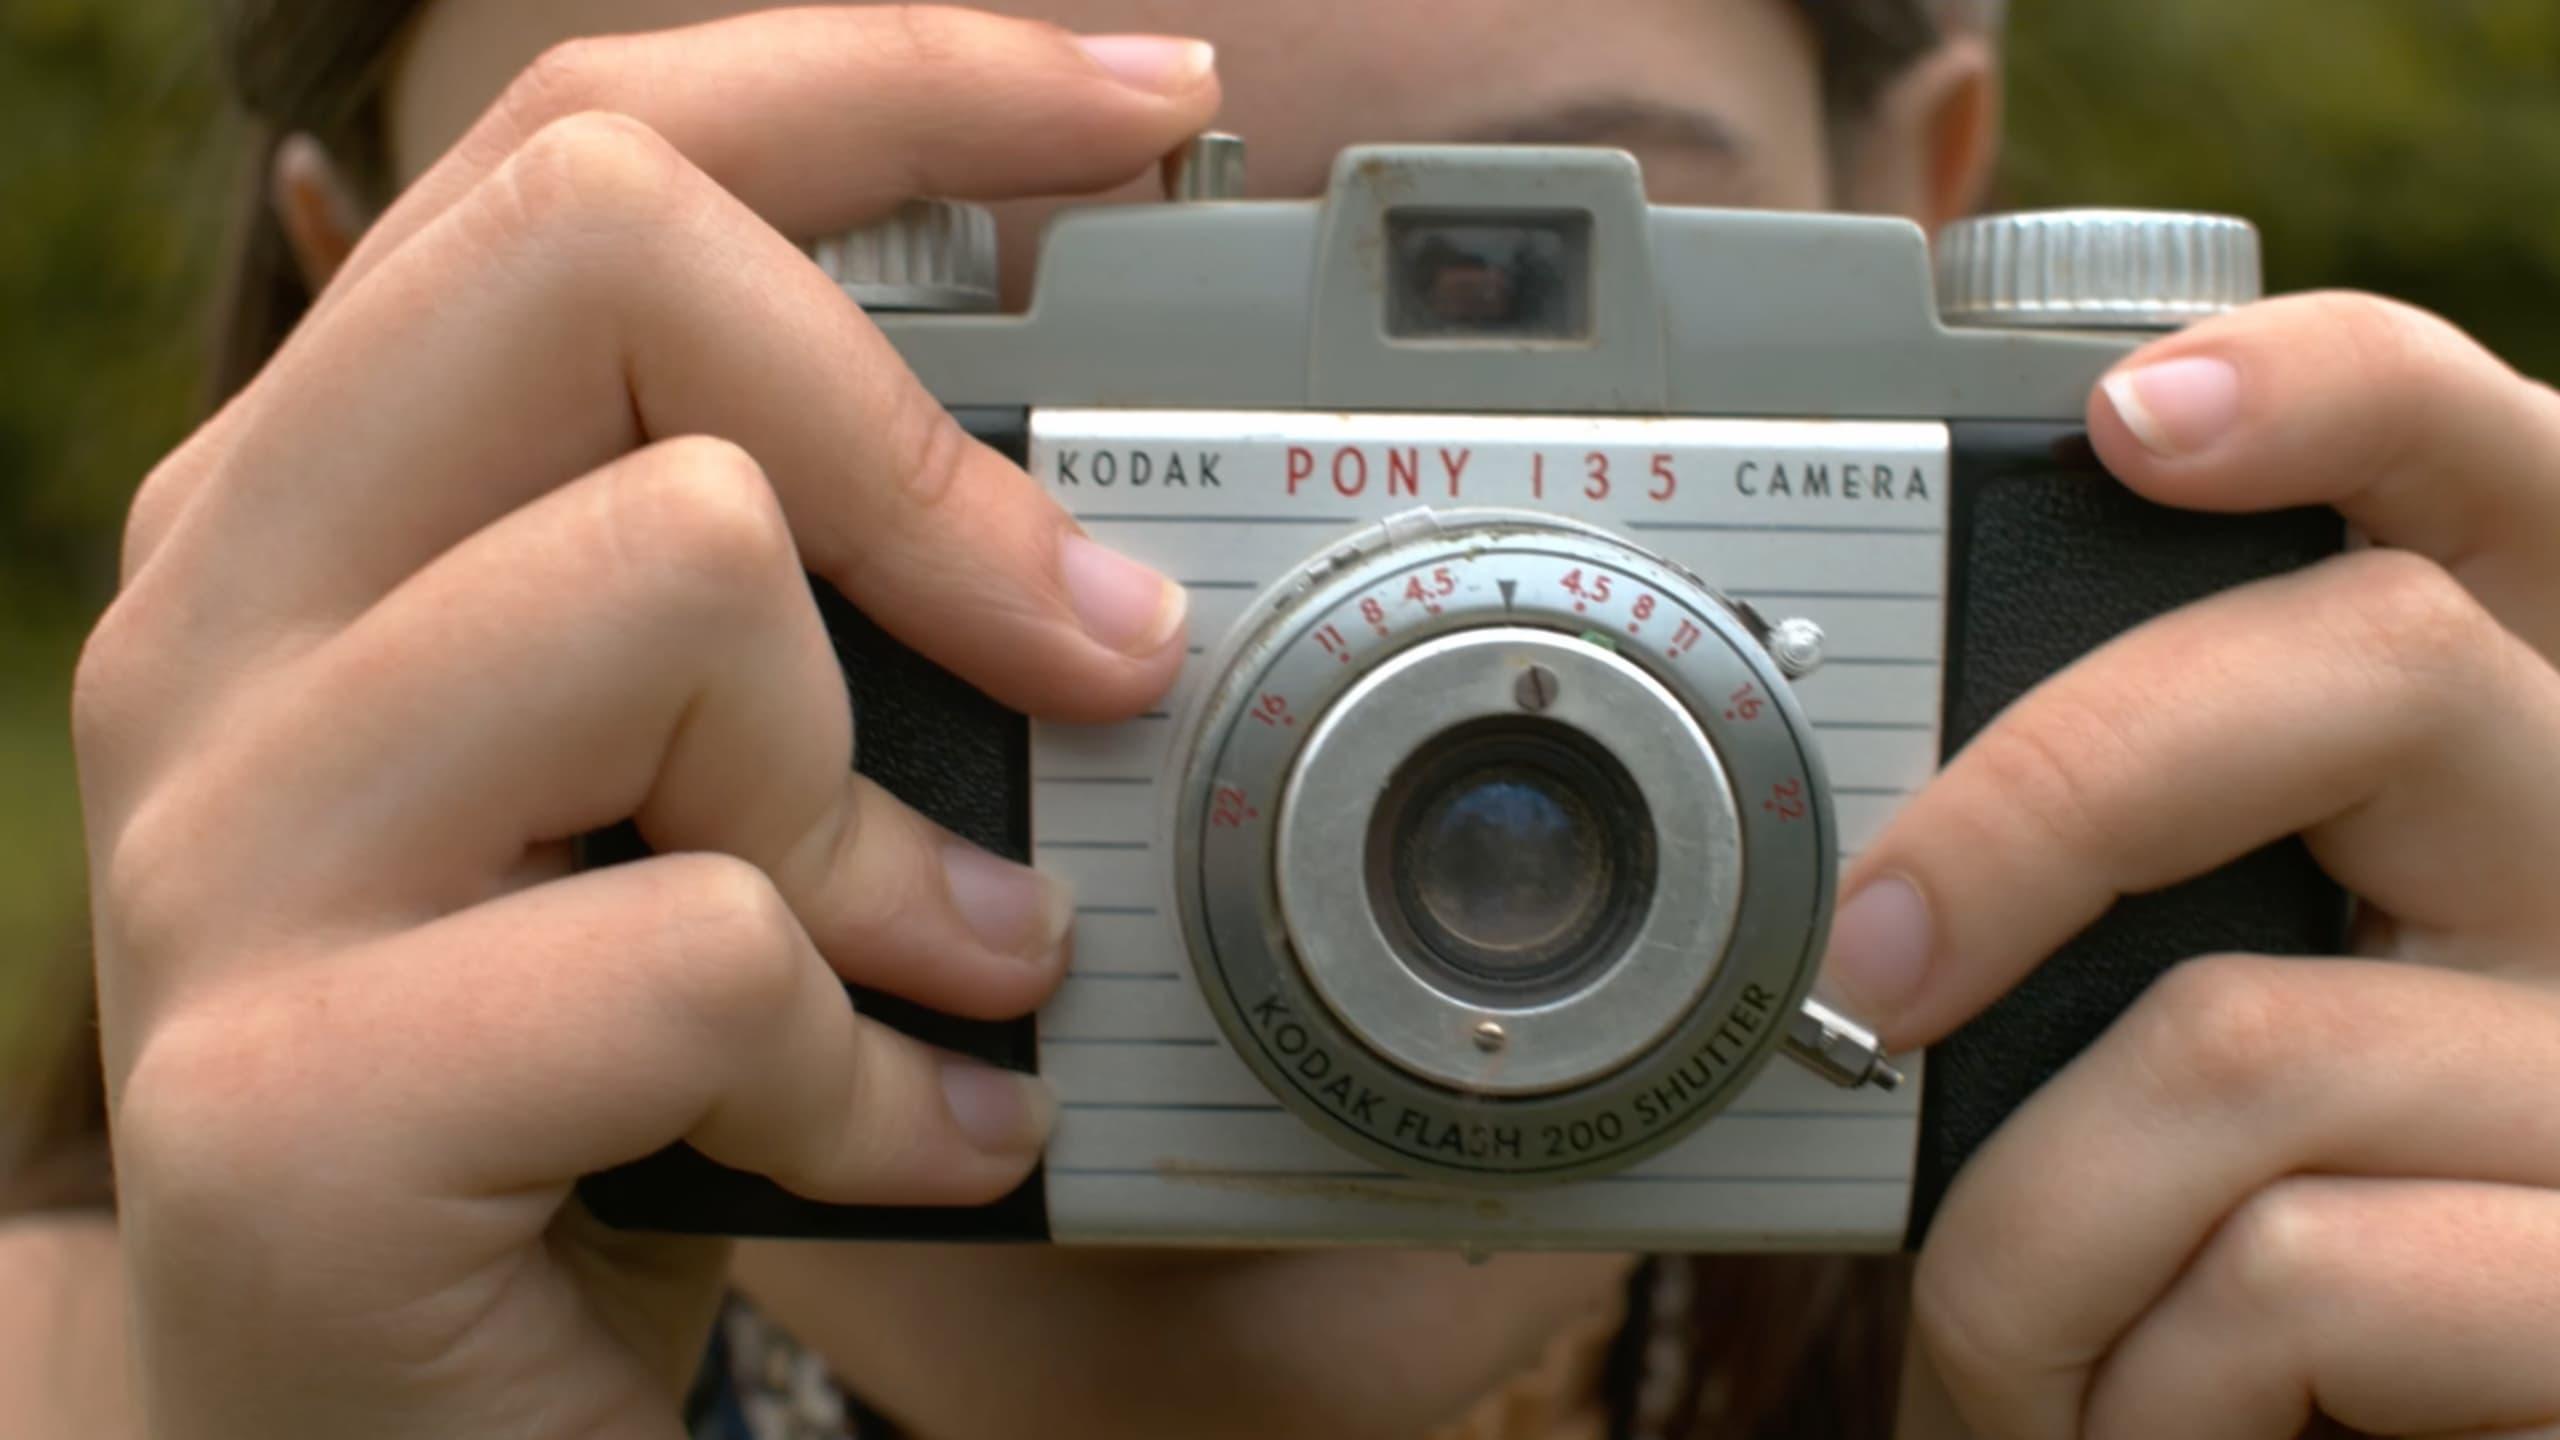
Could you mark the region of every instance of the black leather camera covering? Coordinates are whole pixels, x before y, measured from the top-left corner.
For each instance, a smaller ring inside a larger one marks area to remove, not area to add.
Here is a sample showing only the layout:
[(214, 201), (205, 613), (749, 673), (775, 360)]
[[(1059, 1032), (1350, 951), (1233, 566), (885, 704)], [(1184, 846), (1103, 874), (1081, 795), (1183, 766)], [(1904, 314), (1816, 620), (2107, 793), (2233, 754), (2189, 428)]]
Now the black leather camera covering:
[[(2077, 427), (2023, 422), (1955, 424), (1945, 739), (1950, 755), (2038, 681), (2121, 632), (2193, 600), (2337, 553), (2343, 524), (2328, 510), (2236, 517), (2178, 512), (2143, 501), (2104, 473)], [(2347, 901), (2293, 841), (2167, 891), (2125, 900), (1984, 1014), (1929, 1052), (1910, 1238), (1916, 1243), (1962, 1161), (2042, 1082), (2083, 1049), (2167, 967), (2204, 952), (2327, 953), (2341, 947)], [(844, 666), (857, 718), (857, 768), (957, 834), (1011, 859), (1029, 856), (1026, 722), (887, 636), (821, 582), (815, 591)], [(1048, 1234), (1039, 1175), (997, 1204), (974, 1208), (824, 1206), (677, 1147), (584, 1182), (582, 1198), (606, 1222), (634, 1228), (747, 1235), (936, 1240), (1041, 1239)], [(1034, 1023), (956, 1021), (882, 994), (854, 992), (865, 1013), (936, 1043), (1022, 1070), (1034, 1068)], [(958, 411), (971, 433), (1020, 461), (1026, 452), (1025, 415), (1018, 410)], [(645, 853), (628, 829), (590, 839), (587, 859), (600, 864)]]
[[(839, 655), (855, 712), (855, 767), (953, 833), (1015, 861), (1029, 859), (1028, 723), (886, 634), (823, 581), (812, 579), (813, 592)], [(997, 1203), (979, 1207), (828, 1206), (799, 1197), (764, 1178), (718, 1166), (685, 1145), (583, 1181), (580, 1196), (594, 1213), (611, 1225), (648, 1230), (781, 1237), (857, 1237), (927, 1241), (1039, 1240), (1048, 1235), (1040, 1174)], [(856, 987), (855, 1002), (864, 1014), (944, 1047), (1022, 1071), (1036, 1068), (1035, 1021), (979, 1022), (940, 1015), (901, 999)], [(1019, 410), (956, 410), (965, 429), (1019, 463), (1027, 457), (1026, 414)], [(626, 826), (587, 842), (589, 863), (608, 863), (646, 853)]]
[[(1950, 757), (2027, 690), (2087, 652), (2151, 618), (2232, 587), (2311, 564), (2344, 548), (2344, 521), (2324, 508), (2235, 517), (2174, 510), (2145, 501), (2106, 474), (2077, 426), (2005, 422), (1954, 424), (1952, 544), (1943, 735)], [(1928, 1052), (1910, 1240), (1916, 1246), (1962, 1162), (2031, 1092), (2087, 1046), (2162, 972), (2183, 959), (2214, 952), (2335, 953), (2343, 943), (2349, 902), (2298, 841), (2286, 841), (2166, 891), (2124, 899), (1996, 1004)]]

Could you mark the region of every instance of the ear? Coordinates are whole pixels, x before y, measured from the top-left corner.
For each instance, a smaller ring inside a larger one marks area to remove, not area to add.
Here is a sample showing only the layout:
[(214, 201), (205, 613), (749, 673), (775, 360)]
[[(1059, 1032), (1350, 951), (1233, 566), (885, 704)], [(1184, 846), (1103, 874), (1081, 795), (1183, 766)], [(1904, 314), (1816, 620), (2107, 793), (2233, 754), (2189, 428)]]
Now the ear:
[(309, 134), (297, 132), (285, 137), (276, 149), (269, 178), (270, 202), (310, 294), (318, 296), (348, 257), (365, 227), (352, 193), (325, 148)]
[(1958, 33), (1902, 74), (1881, 93), (1846, 167), (1846, 198), (1856, 210), (1909, 216), (1931, 231), (1972, 212), (1985, 194), (1998, 153), (2002, 100), (1996, 51), (1991, 39), (1978, 33)]

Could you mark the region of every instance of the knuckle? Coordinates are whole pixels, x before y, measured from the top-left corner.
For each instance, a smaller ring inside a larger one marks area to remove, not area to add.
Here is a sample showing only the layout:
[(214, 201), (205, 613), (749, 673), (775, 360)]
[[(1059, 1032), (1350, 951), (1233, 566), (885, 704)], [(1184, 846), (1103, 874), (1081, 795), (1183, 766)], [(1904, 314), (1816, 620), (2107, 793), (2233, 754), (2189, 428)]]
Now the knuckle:
[(859, 872), (863, 884), (826, 886), (825, 930), (829, 936), (881, 938), (950, 903), (939, 866), (929, 863), (929, 839), (918, 822), (884, 791), (858, 780), (847, 803), (840, 806), (835, 829), (826, 837), (823, 857), (815, 873), (832, 877)]
[[(926, 884), (920, 866), (875, 863), (862, 866), (866, 879), (876, 878), (879, 882), (828, 906), (824, 915), (825, 929), (831, 940), (841, 937), (879, 940), (915, 926), (918, 917), (949, 905), (944, 893)], [(867, 838), (863, 844), (878, 843)]]
[(155, 786), (142, 795), (98, 847), (93, 887), (96, 898), (99, 963), (159, 970), (207, 942), (209, 928), (221, 911), (221, 898), (225, 883), (205, 837), (208, 829), (192, 786), (182, 782)]
[(901, 477), (920, 511), (938, 510), (962, 490), (961, 478), (976, 442), (941, 405), (915, 389), (900, 411), (898, 429), (891, 453), (900, 458)]
[(669, 981), (686, 1013), (721, 1036), (760, 1031), (795, 1005), (801, 994), (804, 940), (798, 919), (767, 874), (747, 862), (723, 855), (699, 854), (666, 858), (675, 873), (666, 889), (669, 913), (663, 917), (668, 943)]
[(2360, 461), (2378, 471), (2395, 469), (2415, 458), (2415, 448), (2427, 442), (2425, 425), (2411, 423), (2414, 409), (2430, 404), (2427, 397), (2442, 393), (2447, 377), (2472, 375), (2489, 357), (2451, 322), (2406, 303), (2358, 292), (2325, 292), (2299, 300), (2313, 333), (2301, 353), (2330, 357), (2351, 393), (2377, 401), (2354, 407), (2349, 425)]
[[(983, 83), (990, 66), (1012, 61), (1026, 34), (1045, 36), (1057, 55), (1081, 57), (1071, 30), (1055, 22), (967, 7), (926, 4), (895, 4), (859, 9), (865, 42), (877, 67), (906, 77), (906, 85), (966, 87)], [(900, 190), (910, 194), (935, 194), (947, 188), (950, 177), (932, 146), (908, 145), (876, 159), (894, 167)], [(1088, 75), (1097, 68), (1085, 60), (1080, 67)]]
[(693, 192), (691, 165), (676, 148), (641, 120), (611, 111), (583, 110), (544, 123), (507, 161), (497, 176), (519, 233), (546, 236), (568, 229), (593, 228), (650, 233), (662, 228)]
[(2335, 1184), (2314, 1178), (2296, 1177), (2278, 1181), (2252, 1195), (2217, 1230), (2202, 1267), (2216, 1293), (2250, 1313), (2272, 1319), (2288, 1315), (2315, 1301), (2323, 1277), (2331, 1272), (2340, 1252), (2342, 1219)]
[(616, 43), (611, 37), (583, 36), (560, 41), (549, 46), (514, 77), (496, 102), (496, 111), (511, 123), (517, 134), (531, 135), (554, 119), (596, 106), (604, 94), (603, 76), (610, 70), (609, 56)]
[(145, 478), (138, 488), (128, 510), (119, 545), (119, 573), (128, 579), (138, 574), (151, 555), (156, 552), (175, 517), (177, 498), (170, 485), (155, 478)]
[(2012, 709), (1985, 737), (1973, 762), (2003, 811), (2034, 827), (2042, 840), (2071, 854), (2096, 857), (2112, 854), (2119, 841), (2110, 822), (2112, 777), (2127, 768), (2129, 744), (2118, 722), (2098, 706), (2061, 687), (2050, 687)]
[[(1002, 521), (1003, 508), (1018, 503), (1018, 498), (965, 483), (978, 442), (920, 387), (908, 385), (906, 398), (890, 406), (881, 433), (880, 466), (873, 493), (883, 502), (860, 513), (821, 514), (814, 523), (843, 540), (863, 541), (855, 526), (867, 525), (900, 538), (958, 524), (982, 546), (998, 545), (1016, 529)], [(921, 550), (901, 543), (876, 543), (834, 543), (838, 583), (852, 593), (916, 577)]]
[(2300, 302), (2329, 343), (2328, 348), (2377, 384), (2424, 374), (2473, 348), (2462, 332), (2444, 319), (2406, 303), (2366, 293), (2335, 291), (2307, 296)]
[(1911, 1318), (1915, 1331), (1944, 1376), (1964, 1388), (1976, 1390), (1999, 1384), (2004, 1377), (2031, 1372), (2037, 1351), (2031, 1331), (2016, 1318), (2025, 1313), (2014, 1295), (2002, 1292), (1989, 1278), (1993, 1269), (1968, 1260), (1942, 1243), (1925, 1247), (1912, 1276)]
[(135, 595), (130, 589), (109, 604), (82, 645), (72, 677), (71, 709), (72, 733), (76, 749), (86, 758), (119, 749), (119, 742), (130, 736), (139, 720), (148, 642), (135, 632), (144, 627)]
[(797, 575), (797, 559), (790, 528), (764, 472), (747, 452), (728, 441), (691, 436), (656, 445), (627, 484), (609, 487), (611, 550), (645, 584), (672, 588), (692, 604), (706, 600), (725, 612), (775, 593), (776, 581)]
[(914, 66), (932, 68), (962, 63), (970, 53), (969, 15), (952, 7), (929, 4), (898, 4), (890, 7), (889, 19), (905, 52), (901, 58)]
[(2505, 651), (2505, 635), (2497, 620), (2461, 582), (2434, 560), (2403, 550), (2371, 550), (2350, 558), (2350, 576), (2337, 617), (2348, 629), (2345, 639), (2354, 652), (2374, 659), (2389, 671), (2397, 688), (2432, 701), (2472, 692), (2488, 667)]
[(216, 416), (199, 435), (146, 474), (136, 488), (125, 517), (119, 559), (120, 573), (129, 579), (137, 575), (171, 529), (188, 496), (205, 483), (209, 472), (217, 472), (220, 466), (197, 460), (198, 444), (224, 422)]
[(2128, 1017), (2136, 1069), (2171, 1116), (2187, 1116), (2252, 1107), (2274, 1094), (2293, 1070), (2302, 1048), (2307, 1011), (2279, 962), (2254, 956), (2212, 956), (2189, 961), (2170, 969), (2145, 994)]
[[(924, 3), (904, 3), (884, 7), (902, 52), (898, 58), (915, 67), (980, 70), (990, 52), (1019, 43), (1046, 42), (1061, 57), (1080, 57), (1073, 28), (1054, 20), (1034, 16), (999, 14), (982, 8)], [(1090, 61), (1082, 61), (1078, 69), (1090, 73)]]
[(148, 1206), (154, 1224), (178, 1227), (198, 1236), (251, 1222), (292, 1174), (293, 1125), (277, 1121), (294, 1113), (297, 1089), (285, 1073), (292, 1047), (264, 1042), (262, 1027), (246, 1007), (202, 1007), (156, 1026), (138, 1050), (118, 1092), (112, 1123), (119, 1194)]

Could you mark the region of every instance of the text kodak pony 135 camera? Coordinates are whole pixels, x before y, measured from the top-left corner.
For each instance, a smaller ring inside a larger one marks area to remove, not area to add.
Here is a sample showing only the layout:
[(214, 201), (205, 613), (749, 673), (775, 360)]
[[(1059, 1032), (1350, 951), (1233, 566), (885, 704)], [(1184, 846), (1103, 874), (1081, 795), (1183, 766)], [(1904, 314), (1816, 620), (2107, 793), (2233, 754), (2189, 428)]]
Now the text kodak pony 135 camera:
[(2335, 515), (2199, 516), (2148, 505), (2101, 473), (2079, 420), (2094, 380), (2145, 337), (2257, 295), (2255, 233), (2235, 220), (2116, 211), (1989, 218), (1928, 240), (1899, 220), (1650, 207), (1631, 158), (1596, 148), (1371, 147), (1343, 154), (1321, 201), (1240, 201), (1238, 142), (1211, 135), (1168, 162), (1170, 204), (1070, 211), (1051, 226), (1027, 314), (952, 313), (993, 308), (992, 229), (982, 211), (932, 202), (818, 250), (933, 392), (981, 438), (1014, 454), (1093, 535), (1189, 587), (1194, 651), (1165, 710), (1107, 728), (1024, 723), (894, 643), (820, 586), (856, 701), (860, 767), (961, 834), (1071, 878), (1079, 895), (1070, 972), (1052, 1004), (1018, 1024), (964, 1024), (865, 994), (866, 1008), (927, 1037), (1047, 1076), (1063, 1107), (1042, 1171), (1000, 1204), (953, 1210), (820, 1206), (678, 1148), (586, 1183), (588, 1203), (619, 1225), (766, 1234), (1217, 1244), (1374, 1243), (1667, 1250), (1888, 1248), (1917, 1235), (1963, 1156), (2168, 965), (2203, 950), (2316, 951), (2337, 946), (2345, 902), (2294, 844), (2171, 891), (2127, 900), (1995, 1008), (1924, 1056), (1880, 1057), (1856, 1022), (1810, 1000), (1840, 868), (1971, 734), (2039, 679), (2144, 618), (2339, 549)]

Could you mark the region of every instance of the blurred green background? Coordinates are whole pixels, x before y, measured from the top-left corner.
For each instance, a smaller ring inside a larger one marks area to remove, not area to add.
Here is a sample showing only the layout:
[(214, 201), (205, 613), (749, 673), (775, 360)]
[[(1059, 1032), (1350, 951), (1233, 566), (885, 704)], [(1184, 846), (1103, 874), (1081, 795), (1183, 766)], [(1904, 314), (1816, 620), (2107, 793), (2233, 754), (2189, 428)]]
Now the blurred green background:
[[(56, 1010), (33, 1000), (48, 977), (78, 976), (86, 945), (76, 795), (64, 721), (69, 673), (85, 623), (111, 593), (119, 518), (135, 481), (186, 432), (197, 409), (202, 325), (235, 190), (238, 131), (223, 114), (197, 0), (0, 0), (0, 1060), (63, 1037)], [(2160, 205), (2237, 211), (2263, 225), (2277, 288), (2347, 285), (2397, 294), (2453, 317), (2530, 374), (2560, 379), (2560, 51), (2560, 5), (2551, 0), (2017, 0), (2012, 49), (2011, 144), (2000, 203)]]

